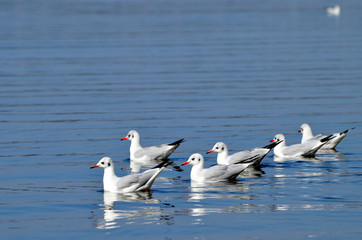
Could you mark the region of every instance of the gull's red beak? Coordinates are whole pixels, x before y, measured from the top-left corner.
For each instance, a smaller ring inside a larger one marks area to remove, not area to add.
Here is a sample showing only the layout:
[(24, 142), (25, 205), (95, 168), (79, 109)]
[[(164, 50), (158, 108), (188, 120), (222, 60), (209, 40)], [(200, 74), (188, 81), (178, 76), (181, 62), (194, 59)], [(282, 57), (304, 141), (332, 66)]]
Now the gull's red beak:
[(301, 128), (298, 132), (302, 132)]
[(206, 154), (214, 152), (214, 150), (210, 150), (206, 152)]
[(189, 164), (189, 162), (185, 161), (187, 162), (182, 163), (181, 166)]
[(96, 168), (100, 166), (96, 165), (93, 165), (93, 166), (89, 168), (93, 169), (91, 168)]
[(270, 142), (275, 142), (275, 140), (273, 139), (271, 139)]
[(121, 140), (121, 141), (129, 139), (127, 137), (123, 137)]

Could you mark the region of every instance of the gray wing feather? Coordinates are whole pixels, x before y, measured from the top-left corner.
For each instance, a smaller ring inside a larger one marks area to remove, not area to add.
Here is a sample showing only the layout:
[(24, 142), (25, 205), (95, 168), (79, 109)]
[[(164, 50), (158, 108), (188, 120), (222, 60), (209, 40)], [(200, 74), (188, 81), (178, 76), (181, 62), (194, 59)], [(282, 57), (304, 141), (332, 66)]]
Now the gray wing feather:
[(138, 183), (139, 182), (140, 174), (130, 174), (132, 175), (123, 176), (125, 177), (120, 177), (116, 184), (117, 186), (117, 188), (121, 189), (126, 188), (130, 186)]
[(230, 163), (234, 164), (239, 163), (244, 163), (255, 162), (260, 160), (272, 149), (258, 148), (253, 148), (255, 149), (240, 151), (242, 152), (238, 152), (230, 156)]
[(286, 149), (284, 149), (283, 153), (287, 155), (301, 155), (306, 157), (310, 157), (315, 155), (315, 153), (325, 144), (320, 143), (320, 141), (317, 142), (315, 141), (309, 141), (303, 144), (297, 144), (288, 146)]
[(168, 145), (166, 144), (161, 144), (163, 145), (148, 147), (144, 148), (139, 150), (135, 152), (135, 157), (139, 158), (145, 155), (149, 156), (152, 159), (157, 160), (161, 160), (166, 158), (174, 151), (175, 147), (175, 146)]
[(204, 175), (207, 180), (216, 180), (223, 181), (236, 178), (249, 164), (233, 164), (229, 165), (217, 165), (210, 168), (209, 169), (205, 169), (206, 171)]
[(210, 180), (216, 180), (220, 178), (224, 175), (226, 170), (227, 170), (227, 166), (225, 165), (216, 165), (204, 170), (204, 175), (205, 179)]
[(308, 151), (306, 147), (306, 145), (298, 144), (294, 144), (296, 145), (291, 145), (286, 148), (283, 150), (283, 154), (288, 155), (294, 155), (299, 153), (301, 154), (307, 151)]
[(141, 174), (139, 181), (139, 187), (136, 189), (139, 190), (143, 190), (147, 188), (150, 188), (158, 175), (163, 169), (163, 168), (161, 169), (151, 169), (146, 171)]

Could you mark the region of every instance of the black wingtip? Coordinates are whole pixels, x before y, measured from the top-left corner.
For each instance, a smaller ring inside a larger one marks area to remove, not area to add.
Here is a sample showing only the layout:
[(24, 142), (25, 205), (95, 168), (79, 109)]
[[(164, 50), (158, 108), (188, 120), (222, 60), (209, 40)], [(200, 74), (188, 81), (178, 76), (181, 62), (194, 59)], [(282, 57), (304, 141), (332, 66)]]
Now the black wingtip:
[(178, 145), (185, 141), (183, 137), (182, 139), (180, 139), (172, 143), (168, 144), (169, 145)]
[(284, 141), (282, 140), (278, 140), (280, 141), (274, 142), (272, 143), (263, 147), (263, 148), (268, 149), (272, 149), (276, 146), (282, 142)]
[(255, 156), (245, 159), (244, 159), (241, 161), (234, 164), (240, 164), (255, 163), (259, 158), (259, 156)]
[(354, 129), (356, 128), (354, 127), (353, 127), (349, 129), (344, 131), (345, 132), (341, 132), (340, 135), (343, 134), (345, 134)]
[(161, 167), (166, 167), (172, 164), (174, 162), (167, 160), (166, 160), (162, 162), (156, 166), (151, 169), (163, 168)]
[(332, 135), (334, 134), (330, 135), (320, 140), (322, 142), (326, 142), (336, 137)]

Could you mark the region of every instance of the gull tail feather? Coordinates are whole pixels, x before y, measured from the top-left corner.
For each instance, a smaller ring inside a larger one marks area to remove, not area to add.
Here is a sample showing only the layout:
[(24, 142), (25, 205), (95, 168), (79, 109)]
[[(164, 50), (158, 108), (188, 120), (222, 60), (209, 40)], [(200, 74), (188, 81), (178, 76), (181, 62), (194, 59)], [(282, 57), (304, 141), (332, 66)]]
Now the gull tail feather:
[(180, 139), (172, 143), (168, 144), (169, 145), (173, 146), (174, 145), (178, 145), (185, 141), (183, 137), (182, 139)]
[(355, 127), (351, 127), (353, 128), (348, 129), (343, 132), (339, 133), (341, 134), (339, 135), (346, 134), (350, 131), (354, 129), (355, 129)]
[(337, 136), (333, 136), (333, 135), (334, 134), (330, 135), (320, 140), (322, 142), (326, 142), (336, 137)]
[(148, 191), (151, 187), (154, 182), (158, 176), (165, 168), (166, 167), (173, 163), (167, 160), (161, 163), (153, 168), (147, 171), (152, 171), (156, 172), (147, 180), (147, 182), (138, 188), (137, 191), (139, 191), (143, 190)]

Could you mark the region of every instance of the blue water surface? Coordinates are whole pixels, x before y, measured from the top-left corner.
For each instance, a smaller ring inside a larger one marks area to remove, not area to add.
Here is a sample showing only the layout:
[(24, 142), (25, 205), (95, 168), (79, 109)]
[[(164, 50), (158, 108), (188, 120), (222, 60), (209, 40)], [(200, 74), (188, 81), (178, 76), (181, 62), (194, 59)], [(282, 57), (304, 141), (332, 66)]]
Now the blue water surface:
[[(2, 239), (293, 239), (362, 239), (362, 233), (362, 131), (362, 2), (358, 0), (342, 1), (340, 16), (328, 16), (324, 7), (335, 5), (336, 1), (292, 0), (263, 1), (259, 0), (227, 1), (107, 0), (1, 0), (0, 7), (0, 225)], [(277, 132), (285, 134), (287, 144), (299, 143), (301, 137), (298, 132), (301, 123), (310, 123), (315, 133), (329, 134), (355, 127), (338, 146), (337, 151), (320, 153), (313, 159), (276, 161), (270, 152), (259, 169), (249, 169), (234, 183), (200, 187), (191, 185), (189, 165), (178, 172), (176, 168), (196, 151), (204, 154), (207, 166), (217, 163), (215, 154), (205, 154), (218, 141), (225, 142), (231, 152), (267, 145)], [(175, 164), (162, 172), (150, 192), (120, 195), (102, 192), (102, 169), (88, 169), (106, 155), (113, 158), (118, 176), (129, 174), (129, 141), (120, 141), (132, 128), (140, 131), (143, 146), (170, 143), (180, 138), (186, 139), (170, 158)]]

